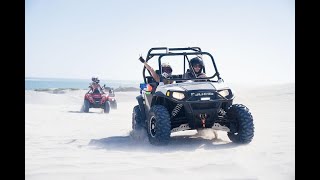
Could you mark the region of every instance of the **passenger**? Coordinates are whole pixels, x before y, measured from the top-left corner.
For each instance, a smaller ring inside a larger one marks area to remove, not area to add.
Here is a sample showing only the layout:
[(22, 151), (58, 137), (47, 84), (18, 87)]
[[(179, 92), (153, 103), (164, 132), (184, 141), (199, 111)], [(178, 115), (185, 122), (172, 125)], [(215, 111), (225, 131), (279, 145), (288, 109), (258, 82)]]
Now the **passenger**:
[[(150, 72), (152, 76), (156, 82), (160, 82), (160, 77), (150, 65), (148, 65), (148, 64), (141, 56), (139, 59)], [(163, 63), (161, 64), (162, 72), (162, 76), (164, 76), (166, 78), (170, 77), (172, 73), (172, 69), (170, 65), (167, 63)], [(165, 79), (164, 80), (163, 84), (171, 84), (174, 82), (166, 79)]]

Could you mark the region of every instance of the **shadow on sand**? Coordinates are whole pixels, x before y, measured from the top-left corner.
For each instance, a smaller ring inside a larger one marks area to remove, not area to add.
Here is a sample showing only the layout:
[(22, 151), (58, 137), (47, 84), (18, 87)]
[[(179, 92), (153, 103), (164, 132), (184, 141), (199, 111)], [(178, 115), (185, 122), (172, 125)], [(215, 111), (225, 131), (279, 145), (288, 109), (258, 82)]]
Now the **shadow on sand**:
[[(69, 113), (83, 113), (85, 112), (79, 111), (66, 111)], [(88, 113), (92, 113), (101, 114), (101, 112), (86, 112)]]
[(89, 142), (88, 146), (92, 146), (101, 149), (99, 148), (110, 150), (117, 150), (129, 152), (130, 151), (139, 151), (162, 152), (186, 151), (194, 151), (197, 149), (215, 150), (222, 149), (234, 148), (240, 145), (237, 144), (217, 138), (218, 139), (205, 139), (204, 137), (200, 137), (196, 135), (180, 135), (178, 136), (172, 135), (169, 144), (164, 146), (157, 146), (149, 144), (148, 138), (145, 134), (141, 136), (141, 133), (138, 138), (133, 136), (132, 132), (127, 136), (113, 136), (105, 138), (99, 139), (93, 139)]

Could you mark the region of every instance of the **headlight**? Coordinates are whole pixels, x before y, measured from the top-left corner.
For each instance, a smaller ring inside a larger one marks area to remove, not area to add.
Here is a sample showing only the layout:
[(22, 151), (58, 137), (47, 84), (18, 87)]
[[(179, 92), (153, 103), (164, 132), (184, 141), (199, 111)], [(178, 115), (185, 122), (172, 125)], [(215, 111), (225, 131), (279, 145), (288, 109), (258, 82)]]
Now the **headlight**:
[(229, 91), (227, 90), (221, 90), (223, 91), (219, 91), (219, 94), (224, 97), (228, 96), (229, 95)]
[(180, 100), (184, 98), (185, 96), (183, 93), (179, 92), (172, 92), (172, 97)]

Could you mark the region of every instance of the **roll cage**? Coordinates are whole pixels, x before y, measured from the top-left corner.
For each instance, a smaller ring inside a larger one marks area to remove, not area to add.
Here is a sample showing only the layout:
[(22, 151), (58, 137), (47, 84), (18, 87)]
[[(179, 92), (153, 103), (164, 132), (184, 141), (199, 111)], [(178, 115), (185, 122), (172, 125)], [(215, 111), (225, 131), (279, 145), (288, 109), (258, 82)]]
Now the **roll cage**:
[[(154, 47), (156, 48), (151, 48), (148, 52), (146, 59), (146, 63), (147, 62), (154, 57), (158, 57), (158, 69), (160, 70), (157, 70), (160, 77), (160, 82), (163, 82), (164, 79), (176, 81), (183, 81), (195, 79), (195, 78), (185, 78), (181, 76), (173, 76), (169, 78), (164, 78), (166, 77), (161, 76), (162, 72), (161, 63), (161, 59), (166, 56), (184, 56), (184, 63), (183, 71), (186, 72), (186, 64), (185, 62), (188, 61), (189, 67), (191, 67), (190, 61), (189, 60), (188, 55), (197, 55), (195, 56), (204, 55), (208, 55), (211, 59), (216, 73), (209, 77), (201, 78), (196, 78), (198, 79), (211, 79), (217, 76), (218, 80), (222, 79), (221, 78), (217, 68), (213, 57), (210, 53), (202, 51), (199, 47), (176, 48), (160, 47)], [(144, 83), (148, 83), (148, 78), (145, 74), (146, 68), (144, 65), (143, 70), (143, 75)], [(192, 73), (194, 73), (193, 68), (190, 68), (192, 71)], [(153, 52), (155, 51), (165, 51), (163, 52)], [(205, 74), (205, 68), (204, 66), (203, 71)], [(151, 73), (147, 70), (150, 76), (149, 77), (151, 76)]]

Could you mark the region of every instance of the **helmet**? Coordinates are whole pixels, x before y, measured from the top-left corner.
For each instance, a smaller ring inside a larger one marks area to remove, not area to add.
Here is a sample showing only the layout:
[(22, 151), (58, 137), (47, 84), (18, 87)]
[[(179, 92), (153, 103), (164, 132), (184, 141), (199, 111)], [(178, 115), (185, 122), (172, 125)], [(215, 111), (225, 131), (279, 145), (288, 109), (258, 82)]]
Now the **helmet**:
[(165, 73), (171, 74), (172, 73), (172, 69), (170, 65), (167, 63), (163, 63), (161, 64), (162, 70), (162, 72), (167, 72)]
[(100, 79), (99, 81), (98, 77), (92, 77), (92, 81), (96, 83), (99, 83)]
[(195, 57), (191, 59), (190, 62), (190, 63), (192, 66), (196, 64), (200, 64), (203, 68), (204, 65), (203, 60), (199, 57)]
[(195, 57), (191, 59), (190, 62), (191, 66), (193, 66), (197, 64), (198, 64), (202, 67), (201, 68), (199, 72), (201, 72), (204, 66), (203, 60), (199, 57)]

